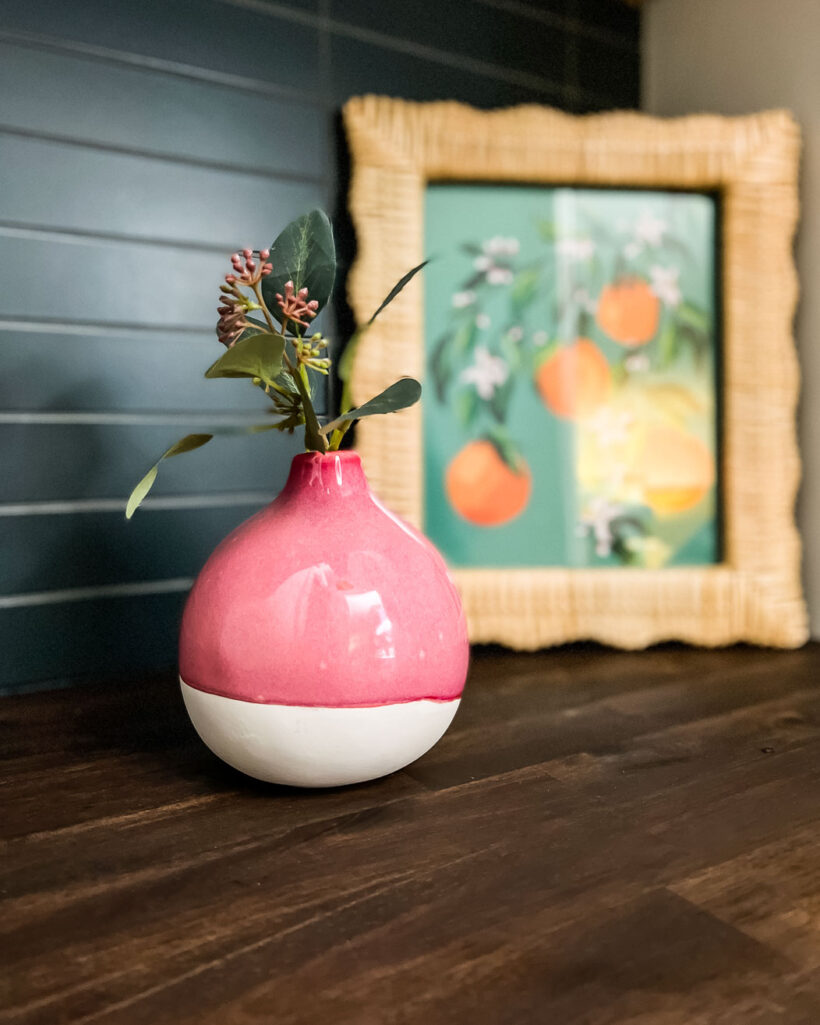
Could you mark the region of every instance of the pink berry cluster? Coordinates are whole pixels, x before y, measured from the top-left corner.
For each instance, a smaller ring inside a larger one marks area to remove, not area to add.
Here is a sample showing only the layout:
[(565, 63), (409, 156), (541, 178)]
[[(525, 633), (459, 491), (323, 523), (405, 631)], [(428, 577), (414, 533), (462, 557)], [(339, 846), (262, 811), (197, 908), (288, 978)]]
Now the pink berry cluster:
[(309, 320), (313, 319), (317, 315), (319, 303), (315, 300), (307, 301), (308, 290), (305, 286), (295, 293), (293, 281), (287, 281), (284, 287), (284, 296), (280, 293), (276, 293), (276, 299), (286, 321), (291, 321), (303, 327), (307, 326)]
[(254, 258), (254, 252), (249, 248), (233, 254), (231, 258), (233, 273), (225, 274), (225, 283), (219, 288), (222, 293), (221, 304), (218, 308), (219, 317), (216, 330), (218, 339), (230, 349), (250, 324), (246, 318), (247, 311), (261, 308), (259, 304), (252, 301), (240, 289), (249, 287), (257, 291), (261, 279), (272, 273), (272, 264), (268, 262), (269, 250), (260, 250), (258, 263)]
[(238, 282), (245, 286), (252, 287), (260, 282), (262, 278), (272, 273), (272, 264), (267, 262), (270, 255), (269, 250), (265, 249), (259, 252), (259, 265), (253, 258), (253, 250), (245, 248), (241, 253), (237, 252), (232, 255), (231, 261), (234, 272), (226, 275), (225, 280), (228, 285), (234, 285)]

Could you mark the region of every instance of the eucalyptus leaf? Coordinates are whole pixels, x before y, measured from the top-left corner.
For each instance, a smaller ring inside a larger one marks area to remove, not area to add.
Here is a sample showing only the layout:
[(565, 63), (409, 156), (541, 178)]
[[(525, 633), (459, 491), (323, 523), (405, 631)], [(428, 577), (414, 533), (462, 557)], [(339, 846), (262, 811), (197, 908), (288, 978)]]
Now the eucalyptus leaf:
[(226, 436), (255, 434), (275, 430), (291, 429), (287, 421), (280, 421), (273, 423), (252, 425), (245, 427), (213, 427), (210, 433), (192, 434), (185, 436), (164, 452), (131, 492), (126, 507), (126, 519), (130, 519), (151, 489), (156, 479), (159, 466), (165, 459), (194, 450), (208, 443), (216, 435)]
[(249, 325), (242, 333), (237, 340), (238, 341), (256, 334), (265, 333), (269, 333), (270, 329), (266, 323), (246, 315), (245, 319)]
[(162, 454), (156, 462), (134, 488), (128, 499), (125, 513), (126, 519), (131, 519), (134, 513), (150, 491), (156, 479), (160, 463), (165, 459), (194, 450), (208, 443), (214, 436), (210, 433), (187, 435), (175, 443)]
[(246, 334), (222, 355), (205, 373), (205, 378), (259, 378), (267, 385), (273, 385), (282, 372), (282, 364), (285, 341), (282, 335), (267, 332), (255, 334)]
[(405, 274), (391, 290), (366, 324), (356, 330), (347, 343), (337, 364), (337, 374), (343, 385), (340, 405), (343, 412), (347, 411), (352, 403), (351, 392), (349, 384), (356, 352), (361, 338), (387, 305), (391, 303), (407, 284), (430, 260), (425, 260)]
[(415, 404), (420, 398), (422, 389), (420, 383), (413, 378), (407, 377), (399, 380), (361, 406), (345, 412), (323, 428), (323, 433), (328, 433), (343, 423), (356, 420), (369, 416), (395, 412)]
[(391, 303), (418, 272), (422, 270), (430, 261), (425, 259), (421, 264), (417, 265), (400, 278), (398, 282), (393, 287), (369, 320), (366, 326), (370, 326), (384, 309)]
[(328, 216), (321, 210), (315, 209), (288, 225), (271, 245), (270, 259), (273, 269), (271, 274), (262, 279), (262, 294), (268, 309), (278, 320), (282, 320), (281, 311), (276, 298), (277, 293), (284, 294), (285, 284), (292, 280), (296, 292), (305, 286), (308, 290), (308, 300), (316, 300), (320, 309), (325, 306), (332, 291), (336, 270), (335, 247), (332, 228)]

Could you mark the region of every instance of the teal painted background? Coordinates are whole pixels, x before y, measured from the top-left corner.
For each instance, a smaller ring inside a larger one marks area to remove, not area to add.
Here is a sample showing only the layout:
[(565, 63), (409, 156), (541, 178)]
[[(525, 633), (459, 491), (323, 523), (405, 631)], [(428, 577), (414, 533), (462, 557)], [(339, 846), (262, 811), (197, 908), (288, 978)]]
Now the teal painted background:
[[(656, 423), (697, 438), (717, 464), (715, 269), (716, 203), (711, 196), (689, 193), (481, 185), (435, 184), (427, 187), (425, 203), (425, 251), (435, 259), (425, 277), (425, 331), (428, 361), (423, 408), (425, 456), (425, 530), (454, 566), (698, 565), (720, 560), (716, 481), (693, 507), (663, 517), (626, 487), (614, 490), (626, 540), (601, 544), (590, 514), (590, 503), (609, 469), (603, 467), (594, 430), (551, 413), (534, 385), (533, 376), (547, 355), (580, 335), (595, 343), (611, 368), (613, 398), (598, 417), (628, 420), (632, 434)], [(526, 508), (514, 519), (497, 526), (478, 526), (461, 517), (448, 501), (443, 480), (452, 459), (472, 441), (500, 428), (532, 471), (532, 491)], [(596, 322), (596, 305), (604, 286), (633, 275), (661, 293), (659, 327), (647, 344), (633, 347), (616, 344)], [(507, 380), (493, 394), (512, 390), (505, 413), (493, 416), (493, 403), (479, 400), (475, 379), (478, 349), (507, 367)], [(493, 247), (500, 248), (495, 285), (484, 266)], [(528, 275), (534, 298), (516, 305), (515, 294), (525, 292)], [(606, 450), (616, 462), (623, 455), (616, 445)], [(643, 535), (630, 527), (631, 518), (643, 524)], [(518, 244), (515, 253), (503, 251), (511, 238)], [(586, 467), (585, 481), (579, 483), (579, 461)]]

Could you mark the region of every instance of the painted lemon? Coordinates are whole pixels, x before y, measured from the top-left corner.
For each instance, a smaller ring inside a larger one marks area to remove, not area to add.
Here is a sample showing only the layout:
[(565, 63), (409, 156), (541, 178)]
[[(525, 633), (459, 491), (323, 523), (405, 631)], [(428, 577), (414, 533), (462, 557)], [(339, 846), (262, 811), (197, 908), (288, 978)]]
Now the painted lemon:
[(711, 451), (701, 439), (676, 427), (664, 425), (653, 425), (647, 429), (643, 443), (637, 455), (636, 472), (642, 483), (647, 504), (660, 516), (674, 515), (691, 509), (701, 501), (715, 482), (715, 462)]

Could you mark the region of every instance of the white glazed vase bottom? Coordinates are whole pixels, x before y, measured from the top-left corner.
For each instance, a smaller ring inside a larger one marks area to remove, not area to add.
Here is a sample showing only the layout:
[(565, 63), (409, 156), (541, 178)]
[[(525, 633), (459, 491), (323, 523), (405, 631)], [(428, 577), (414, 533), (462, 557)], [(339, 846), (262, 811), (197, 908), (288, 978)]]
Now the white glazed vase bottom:
[(214, 754), (241, 772), (263, 781), (300, 787), (331, 787), (363, 782), (390, 774), (418, 759), (440, 739), (454, 718), (461, 699), (437, 700), (424, 699), (366, 707), (322, 707), (257, 703), (221, 696), (192, 688), (179, 678), (185, 706), (198, 735)]

